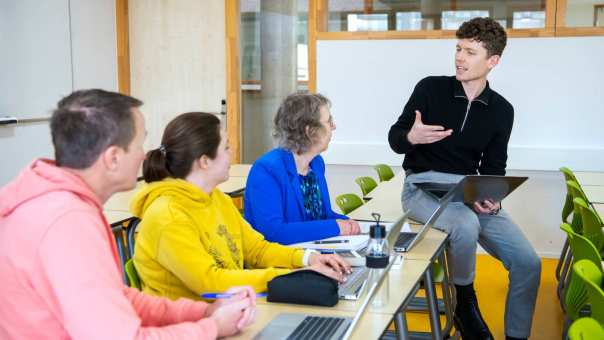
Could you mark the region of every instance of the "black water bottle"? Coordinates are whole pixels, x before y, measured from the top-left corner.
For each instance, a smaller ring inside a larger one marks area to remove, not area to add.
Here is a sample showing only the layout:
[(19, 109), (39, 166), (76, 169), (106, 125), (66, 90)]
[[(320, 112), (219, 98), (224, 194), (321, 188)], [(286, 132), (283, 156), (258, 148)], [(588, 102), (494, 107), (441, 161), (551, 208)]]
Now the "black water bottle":
[[(375, 285), (379, 283), (382, 276), (387, 275), (386, 271), (389, 261), (390, 250), (386, 241), (386, 229), (384, 225), (379, 223), (380, 215), (375, 213), (372, 214), (376, 220), (376, 224), (370, 225), (370, 238), (366, 254), (366, 265), (369, 270), (368, 282), (370, 290)], [(372, 307), (380, 307), (386, 304), (388, 297), (388, 278), (385, 277), (381, 286), (374, 296), (371, 303)]]

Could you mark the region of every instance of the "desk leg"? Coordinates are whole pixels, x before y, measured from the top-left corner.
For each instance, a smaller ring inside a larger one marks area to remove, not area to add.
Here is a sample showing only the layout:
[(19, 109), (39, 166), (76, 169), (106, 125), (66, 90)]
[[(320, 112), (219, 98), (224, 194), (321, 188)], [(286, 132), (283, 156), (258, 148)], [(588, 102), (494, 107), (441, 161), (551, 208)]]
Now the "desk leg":
[(455, 294), (452, 290), (450, 283), (450, 279), (447, 259), (446, 252), (443, 248), (443, 251), (439, 255), (439, 262), (443, 268), (444, 274), (443, 283), (442, 281), (443, 298), (445, 305), (446, 324), (444, 330), (444, 335), (450, 335), (453, 325), (453, 317), (455, 305)]
[(433, 280), (432, 279), (432, 271), (430, 265), (424, 274), (424, 281), (427, 299), (430, 319), (433, 340), (442, 340), (441, 330), (440, 319), (437, 303), (437, 297)]
[(402, 311), (398, 313), (397, 313), (395, 317), (396, 336), (398, 340), (406, 340), (410, 339), (409, 337), (407, 323), (405, 313), (406, 312)]

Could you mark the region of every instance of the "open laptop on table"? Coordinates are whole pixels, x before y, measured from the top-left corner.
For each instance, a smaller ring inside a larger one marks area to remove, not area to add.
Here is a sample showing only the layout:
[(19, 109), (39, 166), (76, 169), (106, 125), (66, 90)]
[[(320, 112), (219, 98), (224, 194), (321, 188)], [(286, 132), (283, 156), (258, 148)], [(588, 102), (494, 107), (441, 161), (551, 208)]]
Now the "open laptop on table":
[[(365, 259), (367, 244), (365, 244), (363, 248), (356, 251), (340, 252), (336, 252), (352, 265), (352, 273), (347, 277), (347, 281), (339, 285), (338, 295), (340, 299), (349, 300), (357, 300), (362, 293), (368, 277), (368, 270), (365, 266)], [(403, 214), (394, 224), (390, 223), (391, 225), (386, 236), (387, 241), (390, 249), (392, 249), (396, 241), (396, 237), (391, 235), (399, 234), (405, 223), (407, 218), (406, 214)]]
[[(253, 338), (257, 340), (289, 339), (310, 340), (326, 339), (324, 340), (348, 339), (354, 328), (364, 313), (368, 305), (379, 286), (386, 275), (382, 275), (376, 283), (369, 287), (360, 307), (353, 318), (347, 317), (331, 317), (305, 314), (287, 313), (280, 314), (276, 317), (259, 333)], [(396, 236), (400, 231), (406, 219), (406, 214), (403, 214), (390, 230), (386, 236), (389, 248), (391, 250), (396, 240)], [(389, 264), (384, 273), (388, 272), (395, 261), (393, 257), (391, 257)], [(366, 275), (363, 284), (359, 289), (361, 292), (363, 286), (367, 285), (367, 277)], [(361, 267), (368, 274), (367, 267)]]
[(433, 227), (443, 211), (445, 210), (449, 202), (456, 196), (463, 186), (462, 180), (449, 189), (449, 191), (439, 199), (439, 205), (422, 227), (419, 232), (403, 232), (399, 234), (393, 248), (397, 252), (408, 252), (418, 243), (422, 240), (429, 230)]

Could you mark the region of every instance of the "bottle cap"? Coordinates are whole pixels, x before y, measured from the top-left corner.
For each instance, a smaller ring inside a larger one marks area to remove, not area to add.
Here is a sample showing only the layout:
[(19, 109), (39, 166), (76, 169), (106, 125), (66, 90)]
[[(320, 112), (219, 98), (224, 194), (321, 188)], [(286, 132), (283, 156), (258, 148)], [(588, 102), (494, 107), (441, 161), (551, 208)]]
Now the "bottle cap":
[(366, 267), (371, 268), (385, 268), (388, 266), (389, 260), (389, 256), (372, 256), (368, 255), (367, 257), (366, 255)]
[(385, 238), (386, 234), (386, 230), (384, 225), (377, 223), (379, 224), (374, 224), (370, 226), (370, 237), (373, 238)]

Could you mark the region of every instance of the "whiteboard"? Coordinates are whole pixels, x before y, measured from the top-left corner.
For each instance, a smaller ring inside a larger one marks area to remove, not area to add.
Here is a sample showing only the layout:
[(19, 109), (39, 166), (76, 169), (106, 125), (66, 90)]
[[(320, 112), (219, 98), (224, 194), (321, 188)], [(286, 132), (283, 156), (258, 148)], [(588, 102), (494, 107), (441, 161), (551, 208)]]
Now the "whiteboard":
[[(81, 0), (76, 1), (62, 0), (0, 0), (0, 116), (13, 116), (20, 119), (48, 117), (60, 98), (77, 89), (88, 88), (102, 88), (115, 91), (117, 87), (115, 16), (115, 1)], [(19, 170), (36, 157), (53, 157), (53, 152), (48, 121), (39, 123), (0, 127), (0, 146), (3, 163), (0, 169), (0, 187), (16, 176)]]
[(71, 49), (70, 39), (69, 0), (48, 0), (44, 1), (28, 0), (13, 1), (9, 0), (0, 0), (0, 77), (0, 116), (14, 116), (20, 119), (49, 116), (50, 111), (60, 98), (72, 91)]
[[(564, 165), (576, 170), (604, 171), (604, 89), (604, 37), (575, 37), (571, 38), (510, 38), (500, 63), (489, 75), (490, 86), (512, 103), (515, 109), (515, 122), (509, 145), (508, 169), (531, 170), (555, 170)], [(317, 41), (317, 90), (332, 100), (332, 113), (337, 125), (333, 140), (324, 156), (327, 162), (333, 164), (368, 164), (385, 163), (393, 165), (401, 164), (403, 156), (394, 154), (388, 146), (387, 135), (389, 128), (397, 119), (417, 82), (428, 75), (454, 75), (455, 39), (427, 39), (423, 40), (381, 40)]]

